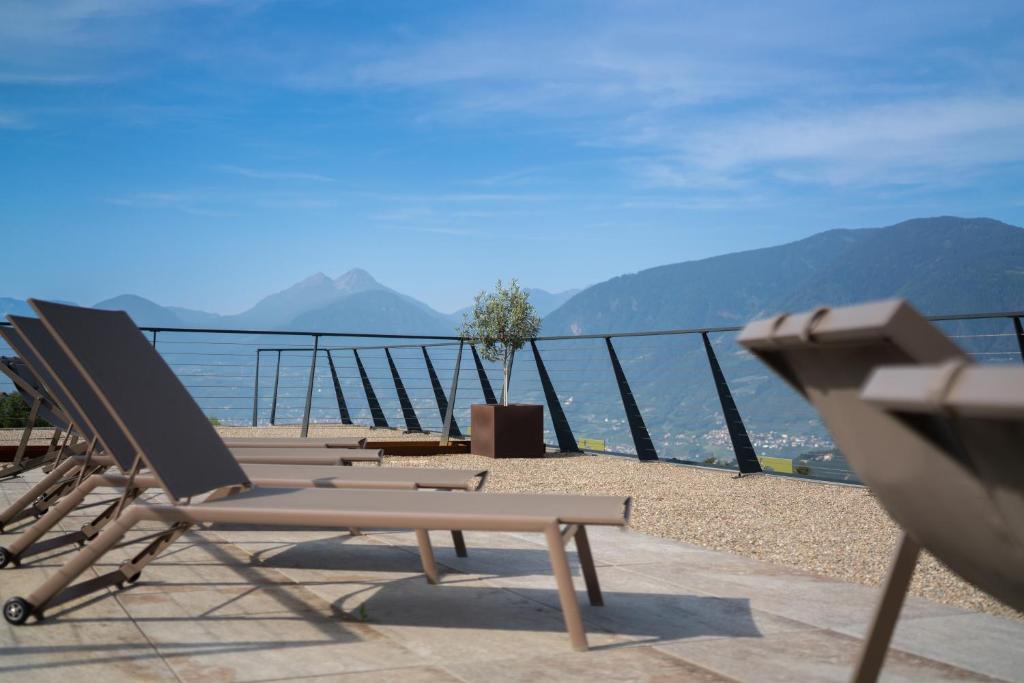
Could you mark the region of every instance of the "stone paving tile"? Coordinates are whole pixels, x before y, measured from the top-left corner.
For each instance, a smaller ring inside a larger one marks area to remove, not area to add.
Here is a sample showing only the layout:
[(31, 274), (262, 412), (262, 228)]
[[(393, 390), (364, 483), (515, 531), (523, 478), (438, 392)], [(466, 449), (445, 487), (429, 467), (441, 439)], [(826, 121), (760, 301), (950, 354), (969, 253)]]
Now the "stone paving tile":
[[(726, 558), (720, 571), (701, 563), (673, 562), (630, 565), (623, 568), (639, 575), (656, 578), (676, 586), (708, 595), (749, 598), (752, 608), (823, 628), (838, 629), (843, 627), (864, 630), (869, 623), (880, 595), (879, 588), (841, 582), (796, 571), (790, 572), (762, 563), (765, 571), (757, 573), (747, 568), (732, 572)], [(964, 614), (963, 610), (916, 598), (908, 598), (902, 615), (903, 619)]]
[[(104, 590), (96, 594), (75, 600), (50, 611), (46, 620), (16, 627), (0, 621), (0, 680), (62, 681), (81, 680), (89, 677), (105, 681), (176, 680), (171, 670), (109, 592)], [(0, 572), (0, 601), (16, 595), (27, 595), (56, 569), (44, 566), (35, 568), (7, 569)]]
[(313, 683), (379, 683), (383, 682), (408, 683), (465, 683), (462, 679), (440, 667), (426, 666), (407, 668), (390, 668), (371, 671), (326, 675), (326, 676), (283, 679), (278, 680), (297, 681), (309, 681)]
[(539, 682), (564, 683), (588, 683), (595, 680), (610, 680), (635, 682), (726, 683), (734, 680), (648, 646), (638, 646), (580, 653), (569, 653), (539, 657), (502, 658), (484, 662), (450, 664), (447, 668), (468, 683), (485, 683), (496, 680), (526, 683)]
[[(604, 602), (603, 606), (589, 606), (582, 578), (576, 577), (575, 582), (583, 616), (588, 628), (599, 629), (638, 641), (665, 642), (683, 639), (729, 637), (760, 637), (767, 634), (808, 630), (814, 627), (805, 623), (752, 608), (748, 597), (726, 597), (681, 591), (677, 587), (644, 577), (617, 567), (606, 567), (599, 572)], [(557, 610), (559, 604), (553, 577), (539, 575), (531, 577), (498, 578), (488, 581)]]
[[(792, 634), (776, 634), (758, 638), (727, 638), (698, 640), (655, 645), (655, 649), (674, 655), (694, 664), (739, 680), (763, 683), (818, 682), (844, 682), (849, 680), (861, 646), (859, 639), (828, 631), (816, 630)], [(884, 681), (895, 683), (915, 681), (992, 681), (990, 677), (898, 651), (890, 651), (882, 675)]]
[[(894, 634), (893, 646), (903, 651), (969, 670), (1008, 680), (1024, 680), (1024, 623), (981, 613), (965, 613), (956, 615), (908, 620), (901, 619)], [(862, 638), (863, 632), (842, 629), (843, 633)]]

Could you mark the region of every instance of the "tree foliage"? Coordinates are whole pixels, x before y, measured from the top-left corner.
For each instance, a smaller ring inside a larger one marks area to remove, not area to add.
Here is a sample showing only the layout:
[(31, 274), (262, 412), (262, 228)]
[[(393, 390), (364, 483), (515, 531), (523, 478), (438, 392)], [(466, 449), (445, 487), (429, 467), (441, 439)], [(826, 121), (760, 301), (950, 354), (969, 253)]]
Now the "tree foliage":
[[(30, 412), (30, 407), (24, 400), (20, 394), (12, 394), (0, 393), (0, 428), (22, 428), (26, 425)], [(36, 419), (34, 426), (39, 427), (47, 426), (46, 422), (40, 419)]]
[(477, 344), (480, 355), (487, 360), (501, 363), (503, 368), (503, 391), (504, 403), (508, 405), (508, 386), (513, 354), (539, 333), (541, 321), (529, 299), (529, 294), (521, 289), (517, 280), (513, 278), (506, 289), (499, 279), (493, 292), (481, 291), (475, 298), (473, 310), (465, 315), (462, 326), (458, 330), (461, 336)]

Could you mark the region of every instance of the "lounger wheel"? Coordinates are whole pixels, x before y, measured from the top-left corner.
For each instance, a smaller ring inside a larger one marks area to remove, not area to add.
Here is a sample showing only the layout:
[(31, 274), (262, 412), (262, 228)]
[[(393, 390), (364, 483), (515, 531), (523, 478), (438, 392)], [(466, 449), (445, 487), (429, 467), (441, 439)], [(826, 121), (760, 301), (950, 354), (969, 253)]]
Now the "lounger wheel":
[(4, 604), (3, 613), (7, 622), (14, 625), (21, 625), (26, 621), (32, 612), (32, 605), (24, 599), (20, 597), (13, 597)]
[(9, 564), (16, 561), (17, 558), (8, 550), (6, 548), (0, 547), (0, 568), (6, 567)]

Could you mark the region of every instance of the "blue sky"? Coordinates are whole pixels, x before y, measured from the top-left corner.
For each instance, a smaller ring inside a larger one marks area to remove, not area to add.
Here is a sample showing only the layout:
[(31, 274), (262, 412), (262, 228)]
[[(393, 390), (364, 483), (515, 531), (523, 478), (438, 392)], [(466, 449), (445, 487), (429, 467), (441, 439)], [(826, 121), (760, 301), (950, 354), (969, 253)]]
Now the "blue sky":
[(231, 313), (318, 270), (333, 276), (360, 265), (386, 284), (450, 312), (501, 276), (553, 291), (581, 286), (647, 267), (788, 241), (830, 228), (886, 225), (911, 217), (947, 214), (989, 217), (1024, 225), (1024, 4), (1017, 2), (740, 3), (630, 2), (233, 2), (226, 0), (5, 0), (0, 6), (0, 221), (5, 257), (0, 296), (57, 297), (87, 303), (130, 291), (167, 304)]

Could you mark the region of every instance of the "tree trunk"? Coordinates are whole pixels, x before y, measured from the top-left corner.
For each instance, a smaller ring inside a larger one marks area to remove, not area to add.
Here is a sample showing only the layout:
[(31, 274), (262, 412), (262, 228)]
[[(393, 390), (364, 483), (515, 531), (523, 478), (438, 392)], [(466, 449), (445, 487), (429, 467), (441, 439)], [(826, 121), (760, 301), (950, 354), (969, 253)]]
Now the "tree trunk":
[(508, 406), (509, 404), (509, 387), (510, 369), (507, 360), (503, 367), (503, 389), (502, 391), (503, 405)]

